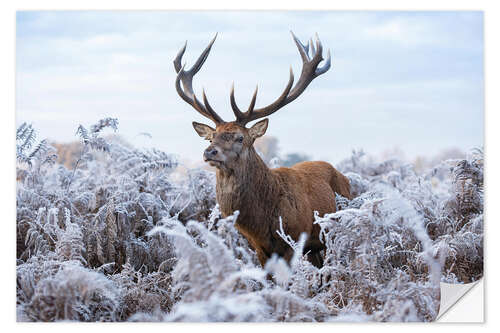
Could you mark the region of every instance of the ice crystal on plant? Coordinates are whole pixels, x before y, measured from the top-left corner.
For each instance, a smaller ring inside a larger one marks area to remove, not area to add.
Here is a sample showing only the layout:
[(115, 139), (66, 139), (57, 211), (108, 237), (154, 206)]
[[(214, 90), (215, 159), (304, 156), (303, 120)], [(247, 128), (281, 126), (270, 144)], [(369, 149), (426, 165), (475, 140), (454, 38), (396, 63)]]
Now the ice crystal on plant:
[(302, 252), (305, 238), (293, 239), (281, 229), (276, 231), (295, 252), (290, 264), (275, 255), (261, 268), (253, 249), (235, 228), (238, 212), (223, 218), (215, 201), (215, 178), (212, 172), (201, 169), (188, 169), (183, 173), (179, 172), (177, 159), (164, 151), (139, 149), (102, 136), (105, 127), (117, 130), (118, 120), (106, 118), (89, 127), (79, 126), (77, 132), (80, 141), (74, 162), (64, 165), (56, 163), (55, 148), (43, 140), (36, 144), (36, 132), (31, 125), (23, 124), (16, 131), (17, 153), (17, 315), (19, 321), (404, 321), (432, 321), (439, 311), (439, 282), (466, 283), (482, 278), (483, 271), (483, 151), (477, 149), (464, 159), (446, 160), (417, 173), (411, 164), (395, 159), (381, 161), (358, 150), (336, 166), (350, 179), (353, 200), (336, 195), (337, 212), (315, 217), (315, 221), (321, 228), (321, 238), (326, 247), (323, 268), (314, 267)]

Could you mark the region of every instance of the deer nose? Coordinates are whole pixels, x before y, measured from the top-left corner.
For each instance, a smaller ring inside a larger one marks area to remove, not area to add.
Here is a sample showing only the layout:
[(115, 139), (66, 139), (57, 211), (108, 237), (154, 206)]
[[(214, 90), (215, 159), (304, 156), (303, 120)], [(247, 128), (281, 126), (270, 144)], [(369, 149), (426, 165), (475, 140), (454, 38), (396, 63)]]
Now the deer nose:
[(209, 147), (204, 152), (204, 156), (206, 159), (210, 159), (217, 155), (218, 152), (217, 149)]

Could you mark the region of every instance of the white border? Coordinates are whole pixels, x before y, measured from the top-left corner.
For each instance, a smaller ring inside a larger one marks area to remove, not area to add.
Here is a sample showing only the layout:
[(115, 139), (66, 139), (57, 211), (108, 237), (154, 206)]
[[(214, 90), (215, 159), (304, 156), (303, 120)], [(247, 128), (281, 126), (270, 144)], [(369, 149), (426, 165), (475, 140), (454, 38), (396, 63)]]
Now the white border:
[[(286, 1), (276, 2), (257, 0), (251, 2), (243, 3), (233, 0), (191, 1), (165, 2), (145, 0), (97, 1), (93, 0), (81, 1), (47, 0), (42, 1), (26, 0), (17, 3), (13, 1), (3, 1), (1, 5), (0, 19), (3, 48), (1, 55), (1, 79), (2, 103), (0, 129), (3, 163), (1, 163), (2, 189), (1, 194), (3, 231), (5, 235), (2, 242), (3, 270), (1, 275), (3, 294), (1, 313), (4, 325), (14, 325), (10, 329), (23, 331), (29, 329), (71, 330), (81, 331), (91, 328), (87, 324), (15, 324), (15, 262), (14, 258), (15, 246), (15, 159), (14, 143), (15, 91), (15, 10), (78, 10), (82, 9), (99, 10), (107, 10), (204, 9), (213, 9), (315, 10), (485, 10), (485, 77), (486, 109), (485, 120), (486, 184), (485, 267), (488, 296), (485, 300), (489, 303), (496, 298), (498, 287), (496, 283), (488, 283), (498, 276), (498, 265), (488, 265), (488, 254), (498, 253), (498, 242), (490, 241), (490, 235), (498, 235), (498, 213), (493, 206), (495, 199), (499, 197), (497, 188), (498, 178), (495, 171), (500, 169), (494, 143), (498, 137), (498, 114), (500, 110), (498, 100), (500, 83), (498, 79), (500, 57), (498, 43), (498, 36), (500, 17), (495, 5), (499, 1), (463, 0), (448, 1), (430, 0), (410, 1), (385, 0), (371, 1), (352, 0), (333, 3), (328, 1)], [(235, 330), (235, 324), (184, 324), (178, 325), (164, 324), (147, 329), (196, 329), (206, 331)], [(370, 330), (380, 331), (402, 330), (443, 329), (443, 324), (431, 324), (424, 327), (418, 324), (360, 324), (369, 326)], [(313, 327), (297, 325), (287, 325), (286, 329), (299, 330), (307, 329), (326, 330), (352, 328), (351, 324), (318, 324)], [(152, 324), (92, 324), (91, 329), (107, 330), (111, 327), (117, 327), (121, 330), (136, 330)], [(284, 328), (283, 324), (276, 326), (268, 324), (248, 325), (239, 324), (237, 330), (251, 330), (267, 328)], [(492, 304), (486, 307), (486, 326), (491, 327), (495, 318), (493, 313), (497, 311)], [(471, 331), (477, 328), (470, 325), (447, 324), (446, 328)], [(489, 308), (493, 308), (490, 316)]]

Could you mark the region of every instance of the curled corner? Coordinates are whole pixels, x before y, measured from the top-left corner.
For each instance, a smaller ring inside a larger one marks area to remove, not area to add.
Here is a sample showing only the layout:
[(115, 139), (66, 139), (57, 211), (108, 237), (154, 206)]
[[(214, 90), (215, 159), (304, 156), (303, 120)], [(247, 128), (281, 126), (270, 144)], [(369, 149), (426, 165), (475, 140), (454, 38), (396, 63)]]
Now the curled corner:
[[(463, 304), (468, 309), (473, 310), (477, 310), (480, 308), (482, 314), (483, 307), (484, 293), (482, 292), (483, 288), (483, 279), (467, 284), (458, 284), (440, 283), (441, 296), (440, 299), (440, 309), (435, 321), (442, 322), (469, 322), (464, 317), (464, 321), (453, 319), (450, 317), (448, 312), (452, 312), (456, 305), (462, 302), (462, 298), (466, 295), (477, 285), (481, 285), (481, 296), (479, 301), (480, 305), (475, 302), (470, 304)], [(483, 321), (481, 318), (479, 322)], [(475, 300), (479, 298), (474, 298)]]

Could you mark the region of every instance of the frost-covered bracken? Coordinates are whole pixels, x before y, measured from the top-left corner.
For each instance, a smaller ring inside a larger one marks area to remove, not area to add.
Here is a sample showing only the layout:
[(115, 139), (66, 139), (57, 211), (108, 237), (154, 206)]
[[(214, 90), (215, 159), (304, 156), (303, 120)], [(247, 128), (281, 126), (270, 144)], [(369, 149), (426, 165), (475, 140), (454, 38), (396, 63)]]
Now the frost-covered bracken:
[(273, 256), (262, 269), (254, 252), (234, 227), (238, 213), (223, 219), (215, 200), (215, 176), (209, 171), (194, 168), (180, 174), (177, 160), (169, 154), (158, 150), (140, 150), (103, 137), (106, 128), (117, 129), (117, 119), (107, 118), (90, 127), (78, 126), (79, 150), (70, 168), (58, 163), (55, 149), (46, 141), (37, 142), (34, 129), (28, 124), (21, 125), (17, 132), (17, 321), (431, 321), (439, 311), (439, 282), (466, 283), (482, 278), (483, 269), (483, 151), (474, 149), (465, 159), (443, 161), (429, 169), (416, 173), (412, 165), (396, 159), (377, 162), (375, 158), (357, 151), (336, 166), (349, 178), (354, 199), (350, 200), (337, 195), (338, 212), (314, 218), (321, 229), (321, 239), (326, 246), (324, 267), (317, 269), (302, 254), (305, 238), (293, 240), (282, 229), (277, 232), (295, 253), (289, 265), (281, 258)]

